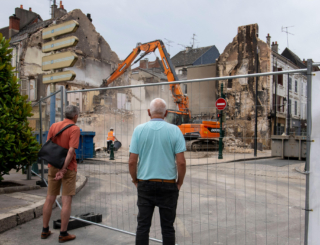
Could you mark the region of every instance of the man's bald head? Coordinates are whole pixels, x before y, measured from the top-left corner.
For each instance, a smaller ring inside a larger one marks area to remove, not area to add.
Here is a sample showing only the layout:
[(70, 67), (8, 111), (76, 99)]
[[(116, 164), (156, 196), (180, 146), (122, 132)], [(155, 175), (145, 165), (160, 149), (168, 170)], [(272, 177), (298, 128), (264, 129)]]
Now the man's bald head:
[(166, 103), (163, 99), (159, 98), (155, 98), (157, 99), (152, 100), (150, 104), (150, 116), (155, 117), (159, 117), (164, 118), (166, 113), (167, 108), (166, 107)]

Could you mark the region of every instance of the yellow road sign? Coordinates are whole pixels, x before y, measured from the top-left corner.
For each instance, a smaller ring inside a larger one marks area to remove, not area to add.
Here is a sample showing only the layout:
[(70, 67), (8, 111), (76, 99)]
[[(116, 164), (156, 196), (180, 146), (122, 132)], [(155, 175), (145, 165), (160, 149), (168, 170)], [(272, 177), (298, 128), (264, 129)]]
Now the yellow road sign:
[(72, 81), (76, 77), (76, 73), (73, 71), (69, 70), (67, 71), (59, 72), (46, 75), (43, 76), (43, 82), (44, 84), (49, 83), (59, 82), (68, 81)]
[(63, 34), (75, 32), (78, 28), (79, 27), (79, 23), (73, 20), (71, 20), (60, 24), (56, 25), (43, 29), (42, 34), (42, 38), (45, 39), (51, 38), (56, 36), (63, 35)]
[(74, 36), (70, 36), (70, 37), (63, 38), (58, 40), (50, 41), (52, 42), (43, 43), (42, 50), (42, 52), (46, 53), (52, 51), (68, 47), (73, 46), (74, 46), (78, 43), (79, 39), (78, 38)]
[(73, 66), (76, 62), (78, 58), (78, 57), (75, 53), (71, 52), (67, 51), (69, 52), (65, 52), (51, 55), (43, 57), (42, 60), (42, 70), (44, 71), (49, 70), (62, 68), (69, 67)]

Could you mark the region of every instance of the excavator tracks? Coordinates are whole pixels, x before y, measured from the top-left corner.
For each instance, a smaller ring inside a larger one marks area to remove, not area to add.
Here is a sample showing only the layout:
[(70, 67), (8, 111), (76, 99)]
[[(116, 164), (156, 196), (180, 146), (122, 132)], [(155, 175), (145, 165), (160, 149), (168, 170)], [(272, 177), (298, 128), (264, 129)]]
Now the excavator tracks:
[(192, 140), (188, 140), (186, 141), (186, 145), (187, 151), (218, 151), (219, 149), (219, 139), (204, 139), (198, 138), (200, 139)]

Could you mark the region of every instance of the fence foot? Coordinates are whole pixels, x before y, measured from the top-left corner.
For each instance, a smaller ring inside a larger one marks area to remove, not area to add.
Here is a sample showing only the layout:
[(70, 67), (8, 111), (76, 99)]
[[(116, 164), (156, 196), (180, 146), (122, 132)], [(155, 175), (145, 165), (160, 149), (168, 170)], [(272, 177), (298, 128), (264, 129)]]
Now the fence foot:
[[(102, 214), (87, 213), (85, 214), (75, 216), (85, 220), (97, 223), (101, 223), (102, 221)], [(91, 225), (91, 224), (83, 222), (82, 221), (71, 218), (70, 217), (67, 230), (71, 230), (87, 226)], [(57, 219), (59, 220), (53, 221), (53, 229), (60, 229), (61, 227), (61, 219)]]

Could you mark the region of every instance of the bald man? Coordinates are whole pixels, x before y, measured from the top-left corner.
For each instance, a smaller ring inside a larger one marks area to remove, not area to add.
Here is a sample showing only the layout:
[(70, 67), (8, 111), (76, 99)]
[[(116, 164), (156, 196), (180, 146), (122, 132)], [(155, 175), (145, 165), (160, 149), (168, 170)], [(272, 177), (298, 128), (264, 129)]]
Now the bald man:
[(168, 245), (175, 245), (175, 230), (173, 225), (175, 220), (177, 204), (180, 189), (183, 183), (186, 170), (186, 163), (184, 153), (186, 150), (184, 137), (178, 127), (163, 121), (167, 114), (166, 103), (163, 99), (157, 98), (150, 103), (150, 109), (148, 109), (148, 113), (151, 119), (149, 122), (139, 125), (134, 130), (130, 146), (129, 170), (132, 178), (132, 182), (136, 185), (138, 192), (138, 199), (137, 203), (139, 211), (137, 219), (138, 223), (136, 235), (136, 244), (142, 245), (149, 244), (149, 233), (155, 205), (159, 207), (160, 219), (162, 232), (163, 244)]

